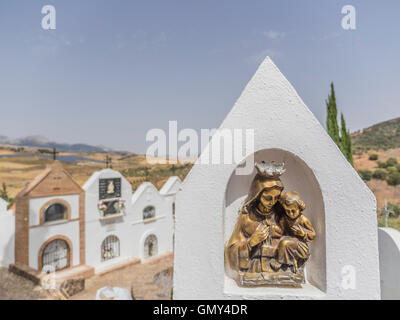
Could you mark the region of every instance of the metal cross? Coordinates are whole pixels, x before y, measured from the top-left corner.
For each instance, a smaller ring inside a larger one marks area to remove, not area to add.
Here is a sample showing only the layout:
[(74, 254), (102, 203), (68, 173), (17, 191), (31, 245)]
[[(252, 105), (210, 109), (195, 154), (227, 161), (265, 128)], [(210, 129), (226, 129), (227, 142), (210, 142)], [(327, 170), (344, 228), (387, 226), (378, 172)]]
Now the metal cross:
[(56, 157), (59, 152), (55, 150), (57, 149), (55, 148), (54, 147), (51, 153), (54, 161), (55, 159), (56, 161)]
[(106, 158), (106, 168), (112, 168), (112, 159), (111, 157), (107, 155)]
[(382, 208), (382, 212), (385, 216), (385, 227), (388, 227), (388, 218), (390, 214), (394, 214), (395, 213), (391, 210), (388, 210), (387, 207), (387, 200), (385, 199), (384, 201), (385, 205), (383, 209)]

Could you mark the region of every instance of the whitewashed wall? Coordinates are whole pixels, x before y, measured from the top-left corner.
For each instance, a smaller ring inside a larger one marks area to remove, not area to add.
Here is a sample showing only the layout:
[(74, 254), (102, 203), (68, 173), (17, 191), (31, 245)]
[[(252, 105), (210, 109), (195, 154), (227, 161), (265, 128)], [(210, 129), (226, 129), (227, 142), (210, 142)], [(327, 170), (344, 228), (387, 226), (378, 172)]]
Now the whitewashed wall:
[[(82, 188), (85, 190), (86, 234), (86, 264), (95, 267), (97, 272), (129, 259), (133, 257), (131, 247), (131, 235), (128, 221), (132, 218), (132, 214), (129, 209), (131, 201), (132, 189), (130, 183), (118, 172), (111, 169), (104, 169), (93, 174)], [(121, 178), (121, 199), (125, 201), (126, 210), (123, 217), (112, 218), (107, 220), (101, 220), (101, 213), (98, 208), (99, 198), (99, 179)], [(111, 235), (117, 236), (120, 241), (120, 256), (110, 260), (101, 262), (101, 246), (104, 239)]]
[(29, 223), (30, 227), (35, 226), (29, 229), (29, 266), (35, 269), (39, 269), (39, 252), (42, 245), (51, 237), (61, 235), (66, 237), (72, 242), (72, 266), (80, 265), (79, 250), (80, 252), (79, 231), (79, 221), (67, 221), (51, 222), (40, 226), (40, 209), (49, 201), (56, 199), (60, 199), (65, 201), (69, 204), (71, 211), (71, 219), (79, 219), (79, 194), (70, 195), (34, 198), (29, 200)]
[(14, 245), (15, 223), (15, 216), (11, 210), (7, 210), (7, 202), (5, 206), (0, 211), (0, 267), (8, 267), (10, 263), (14, 263)]
[[(102, 271), (115, 265), (134, 258), (138, 258), (143, 259), (143, 254), (144, 242), (147, 235), (154, 234), (158, 240), (158, 254), (172, 251), (172, 236), (173, 232), (172, 213), (171, 203), (165, 199), (151, 183), (143, 183), (132, 196), (132, 189), (130, 184), (119, 172), (109, 169), (105, 169), (93, 174), (83, 187), (86, 193), (86, 264), (95, 267), (96, 272)], [(99, 179), (106, 179), (108, 178), (121, 178), (121, 199), (125, 200), (125, 211), (123, 217), (112, 218), (105, 220), (100, 220), (100, 212), (98, 208), (99, 196)], [(120, 244), (120, 257), (101, 262), (101, 245), (104, 239), (109, 235), (113, 235), (119, 238)], [(156, 218), (150, 222), (143, 222), (143, 209), (150, 204), (156, 208)]]
[(64, 222), (32, 228), (29, 231), (29, 266), (34, 269), (38, 270), (39, 266), (39, 252), (41, 247), (46, 241), (52, 237), (61, 235), (69, 239), (72, 244), (72, 248), (70, 248), (72, 251), (72, 266), (76, 266), (80, 264), (80, 258), (79, 225), (79, 221), (74, 221), (70, 222)]
[[(83, 187), (85, 191), (85, 217), (86, 239), (86, 264), (95, 267), (95, 271), (101, 271), (133, 258), (144, 259), (144, 243), (147, 237), (152, 234), (157, 237), (158, 255), (173, 251), (173, 228), (172, 205), (177, 189), (180, 184), (179, 178), (175, 177), (164, 186), (165, 195), (161, 194), (151, 183), (143, 183), (133, 195), (130, 183), (118, 172), (110, 169), (104, 169), (93, 174)], [(63, 196), (35, 198), (29, 200), (29, 223), (31, 227), (29, 231), (29, 266), (38, 270), (39, 251), (44, 242), (54, 236), (61, 235), (68, 238), (72, 244), (72, 266), (80, 265), (79, 228), (79, 221), (63, 222), (53, 222), (40, 226), (40, 209), (49, 201), (55, 199), (61, 199), (69, 203), (71, 210), (71, 219), (79, 219), (79, 195), (67, 195)], [(99, 180), (109, 178), (121, 178), (121, 199), (125, 200), (124, 216), (105, 220), (100, 219), (101, 215), (98, 208), (99, 198)], [(0, 266), (7, 266), (14, 261), (14, 249), (15, 217), (11, 211), (4, 211), (8, 204), (4, 201), (0, 201), (0, 224), (1, 228), (0, 237)], [(110, 235), (118, 236), (120, 243), (120, 257), (103, 262), (101, 260), (101, 245), (104, 239)], [(143, 209), (150, 205), (154, 206), (156, 211), (156, 217), (148, 221), (143, 221)]]
[(3, 200), (5, 199), (0, 198), (0, 213), (2, 212), (6, 212), (7, 210), (8, 205), (7, 201)]
[[(174, 299), (380, 299), (379, 263), (375, 197), (345, 158), (342, 153), (273, 62), (268, 57), (260, 66), (221, 125), (218, 132), (222, 130), (254, 129), (254, 149), (256, 153), (275, 149), (284, 151), (300, 159), (312, 173), (322, 195), (324, 219), (312, 218), (317, 224), (321, 222), (325, 225), (319, 228), (320, 233), (313, 245), (313, 250), (319, 245), (321, 262), (314, 261), (309, 267), (313, 267), (315, 274), (306, 276), (310, 282), (300, 289), (286, 288), (240, 288), (226, 276), (224, 268), (224, 228), (231, 225), (236, 217), (225, 213), (226, 203), (225, 192), (236, 164), (201, 164), (197, 162), (186, 178), (176, 200), (174, 271)], [(343, 286), (343, 274), (350, 265), (357, 275), (355, 288), (350, 290)], [(218, 143), (218, 136), (214, 135), (210, 143), (204, 150), (202, 155), (209, 154)], [(325, 274), (317, 274), (319, 268), (325, 264)], [(264, 159), (270, 161), (275, 159)]]
[[(151, 183), (146, 182), (140, 186), (132, 197), (132, 210), (134, 219), (130, 222), (135, 234), (135, 254), (142, 259), (144, 259), (144, 243), (147, 236), (153, 234), (157, 237), (158, 247), (158, 255), (173, 251), (173, 226), (172, 207), (170, 202), (165, 199)], [(155, 218), (147, 222), (143, 220), (143, 209), (150, 205), (155, 207)]]
[(400, 232), (391, 228), (379, 228), (378, 232), (379, 246), (380, 277), (381, 281), (381, 297), (385, 300), (400, 300)]
[(160, 190), (160, 194), (165, 197), (167, 198), (171, 198), (173, 202), (175, 199), (175, 197), (179, 190), (182, 183), (182, 181), (176, 176), (172, 176), (167, 180)]
[(56, 196), (36, 198), (31, 198), (29, 204), (29, 226), (36, 226), (40, 224), (40, 209), (49, 201), (56, 199), (60, 199), (66, 201), (70, 205), (71, 213), (71, 219), (79, 219), (79, 195), (75, 194), (76, 195), (70, 195)]

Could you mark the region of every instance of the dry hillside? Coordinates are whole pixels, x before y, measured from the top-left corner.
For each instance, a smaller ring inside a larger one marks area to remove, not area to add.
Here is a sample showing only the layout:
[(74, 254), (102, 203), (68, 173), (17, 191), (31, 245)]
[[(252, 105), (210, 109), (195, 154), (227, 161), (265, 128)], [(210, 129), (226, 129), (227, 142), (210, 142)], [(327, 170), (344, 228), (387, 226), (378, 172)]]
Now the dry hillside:
[[(163, 164), (149, 165), (144, 155), (123, 155), (115, 153), (110, 153), (109, 155), (112, 159), (112, 168), (122, 173), (131, 184), (134, 191), (143, 181), (150, 181), (159, 189), (171, 175), (177, 175), (183, 180), (191, 168), (191, 164), (176, 164), (178, 165)], [(46, 165), (52, 162), (52, 159), (44, 158), (39, 154), (34, 154), (30, 156), (21, 156), (21, 152), (16, 152), (10, 149), (4, 147), (0, 150), (0, 187), (5, 183), (7, 190), (8, 197), (14, 198), (19, 191), (46, 167)], [(61, 153), (57, 155), (60, 158), (67, 156), (80, 157), (103, 161), (101, 162), (96, 162), (84, 160), (79, 160), (72, 162), (62, 161), (63, 165), (76, 181), (82, 186), (94, 172), (102, 169), (106, 167), (105, 160), (106, 154), (102, 153), (91, 153), (85, 154), (79, 153)], [(7, 158), (1, 157), (7, 154)]]
[[(366, 170), (375, 171), (378, 167), (378, 162), (379, 161), (385, 162), (390, 158), (396, 158), (400, 164), (400, 148), (394, 148), (396, 149), (381, 150), (377, 151), (371, 150), (367, 152), (360, 155), (354, 155), (354, 165), (356, 170)], [(396, 186), (392, 186), (388, 185), (386, 181), (382, 180), (372, 179), (366, 182), (369, 187), (374, 193), (377, 199), (378, 205), (378, 209), (381, 209), (384, 205), (384, 201), (385, 199), (389, 202), (400, 206), (400, 185)], [(378, 161), (373, 161), (369, 159), (369, 154), (378, 154)]]

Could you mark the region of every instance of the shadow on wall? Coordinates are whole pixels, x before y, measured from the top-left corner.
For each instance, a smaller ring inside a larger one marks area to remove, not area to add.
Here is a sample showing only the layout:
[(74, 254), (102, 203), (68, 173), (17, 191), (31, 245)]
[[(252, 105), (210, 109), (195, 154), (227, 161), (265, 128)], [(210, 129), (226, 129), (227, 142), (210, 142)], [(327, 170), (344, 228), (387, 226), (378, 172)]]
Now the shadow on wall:
[[(316, 231), (317, 235), (316, 239), (311, 244), (311, 256), (306, 265), (306, 278), (308, 282), (323, 291), (326, 291), (326, 249), (325, 226), (325, 212), (323, 199), (319, 184), (314, 174), (304, 161), (290, 152), (279, 149), (267, 149), (258, 151), (254, 155), (255, 162), (267, 161), (285, 162), (286, 173), (281, 176), (281, 180), (285, 187), (282, 193), (290, 191), (297, 191), (307, 206), (304, 213), (310, 220)], [(252, 175), (237, 175), (233, 172), (228, 182), (225, 195), (224, 230), (224, 242), (227, 243), (233, 231), (237, 218), (239, 208), (246, 197), (253, 179), (256, 173), (254, 168)]]

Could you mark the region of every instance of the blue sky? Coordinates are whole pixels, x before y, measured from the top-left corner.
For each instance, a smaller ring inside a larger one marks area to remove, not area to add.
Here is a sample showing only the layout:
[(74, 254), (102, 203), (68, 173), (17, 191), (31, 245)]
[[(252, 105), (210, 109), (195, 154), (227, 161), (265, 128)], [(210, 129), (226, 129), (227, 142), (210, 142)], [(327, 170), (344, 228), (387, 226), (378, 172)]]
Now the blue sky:
[[(144, 153), (149, 144), (145, 140), (146, 132), (153, 128), (167, 128), (169, 120), (178, 120), (178, 128), (214, 128), (219, 126), (263, 58), (268, 54), (292, 84), (307, 105), (321, 122), (325, 123), (326, 109), (325, 102), (331, 80), (335, 83), (339, 110), (344, 112), (347, 123), (351, 130), (357, 130), (378, 122), (400, 116), (399, 64), (400, 30), (400, 1), (313, 1), (309, 0), (295, 1), (188, 1), (162, 0), (158, 1), (48, 0), (18, 0), (0, 2), (0, 99), (1, 117), (0, 134), (16, 138), (31, 135), (41, 135), (58, 142), (100, 144), (114, 148)], [(347, 4), (355, 5), (357, 16), (357, 30), (344, 30), (341, 26), (341, 7)], [(55, 5), (57, 30), (43, 30), (41, 8), (48, 4)]]

